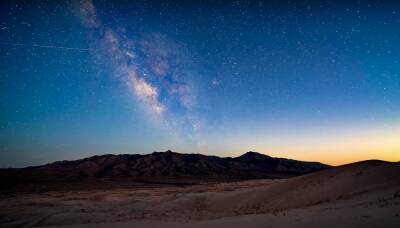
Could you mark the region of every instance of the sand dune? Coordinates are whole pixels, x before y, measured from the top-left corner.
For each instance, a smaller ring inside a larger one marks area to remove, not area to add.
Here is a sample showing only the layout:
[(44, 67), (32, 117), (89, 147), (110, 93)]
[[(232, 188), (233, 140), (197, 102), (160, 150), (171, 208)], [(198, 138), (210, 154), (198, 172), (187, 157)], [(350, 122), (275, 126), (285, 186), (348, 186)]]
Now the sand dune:
[(232, 194), (223, 194), (220, 196), (210, 198), (210, 202), (209, 209), (217, 211), (237, 211), (249, 213), (269, 212), (304, 207), (342, 199), (348, 199), (359, 195), (381, 190), (399, 190), (400, 184), (400, 168), (399, 164), (389, 164), (379, 161), (367, 161), (336, 168), (308, 175), (290, 179), (281, 183), (253, 189), (248, 189)]
[(3, 198), (0, 203), (1, 227), (57, 226), (64, 225), (68, 227), (221, 227), (307, 227), (315, 225), (329, 227), (358, 226), (369, 227), (395, 227), (400, 224), (400, 163), (391, 163), (380, 161), (365, 161), (338, 167), (332, 168), (315, 173), (288, 179), (272, 180), (258, 180), (216, 184), (198, 185), (187, 187), (165, 186), (155, 186), (131, 189), (91, 190), (60, 192), (60, 191), (41, 194), (20, 195)]
[(319, 204), (333, 202), (337, 200), (350, 199), (365, 194), (372, 194), (383, 190), (390, 195), (395, 195), (400, 189), (400, 165), (397, 163), (388, 163), (380, 161), (366, 161), (335, 168), (303, 176), (280, 181), (270, 185), (243, 189), (228, 193), (224, 192), (199, 194), (188, 197), (181, 197), (172, 202), (166, 202), (156, 207), (165, 210), (182, 211), (189, 210), (193, 210), (200, 213), (206, 211), (214, 217), (220, 217), (244, 214), (269, 213), (274, 213), (290, 209), (306, 207)]

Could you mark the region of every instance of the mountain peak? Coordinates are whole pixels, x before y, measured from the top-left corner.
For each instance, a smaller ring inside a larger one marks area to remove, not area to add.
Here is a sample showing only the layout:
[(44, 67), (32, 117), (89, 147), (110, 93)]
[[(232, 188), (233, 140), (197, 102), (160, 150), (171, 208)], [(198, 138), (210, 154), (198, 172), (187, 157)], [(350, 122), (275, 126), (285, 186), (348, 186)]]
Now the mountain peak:
[(168, 149), (169, 150), (163, 151), (158, 152), (160, 151), (157, 151), (153, 152), (153, 154), (179, 154), (179, 153), (172, 151)]
[(265, 157), (263, 158), (267, 157), (271, 158), (270, 156), (257, 152), (251, 151), (249, 151), (240, 156), (238, 157)]

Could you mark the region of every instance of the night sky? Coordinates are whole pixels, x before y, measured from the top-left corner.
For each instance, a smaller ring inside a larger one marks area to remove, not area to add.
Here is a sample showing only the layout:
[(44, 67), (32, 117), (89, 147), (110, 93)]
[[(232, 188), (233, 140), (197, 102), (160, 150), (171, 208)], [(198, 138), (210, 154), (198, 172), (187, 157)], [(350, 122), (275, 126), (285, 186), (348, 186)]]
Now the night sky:
[(305, 160), (319, 161), (334, 165), (366, 159), (400, 160), (400, 3), (379, 1), (288, 1), (92, 1), (1, 1), (0, 38), (0, 167), (19, 167), (41, 164), (64, 159), (71, 160), (98, 154), (147, 153), (170, 150), (186, 153), (200, 153), (221, 156), (236, 156), (251, 150), (274, 156)]

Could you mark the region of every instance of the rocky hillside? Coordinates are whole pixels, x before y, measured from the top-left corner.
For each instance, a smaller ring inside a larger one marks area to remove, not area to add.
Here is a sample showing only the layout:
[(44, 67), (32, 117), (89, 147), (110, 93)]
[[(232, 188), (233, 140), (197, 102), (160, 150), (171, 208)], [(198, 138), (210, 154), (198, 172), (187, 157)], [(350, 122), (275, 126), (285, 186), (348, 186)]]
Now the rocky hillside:
[(93, 181), (101, 180), (104, 181), (129, 181), (152, 182), (159, 183), (163, 182), (170, 183), (176, 181), (181, 181), (198, 182), (212, 180), (236, 180), (260, 178), (278, 178), (298, 175), (318, 171), (329, 167), (327, 165), (315, 162), (306, 162), (280, 158), (275, 158), (255, 152), (248, 152), (238, 157), (227, 157), (223, 158), (215, 156), (208, 156), (200, 154), (182, 154), (170, 151), (141, 155), (136, 154), (110, 155), (112, 154), (91, 157), (79, 160), (71, 161), (61, 161), (41, 166), (30, 167), (19, 169), (0, 169), (0, 178), (2, 183), (43, 183)]

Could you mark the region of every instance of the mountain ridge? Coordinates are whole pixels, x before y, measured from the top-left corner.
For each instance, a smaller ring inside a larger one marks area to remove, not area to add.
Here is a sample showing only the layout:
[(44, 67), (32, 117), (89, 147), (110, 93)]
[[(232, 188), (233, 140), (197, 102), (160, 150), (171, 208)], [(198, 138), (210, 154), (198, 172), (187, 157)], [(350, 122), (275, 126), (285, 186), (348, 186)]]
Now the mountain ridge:
[(168, 153), (184, 155), (201, 155), (211, 157), (226, 158), (230, 159), (235, 158), (237, 158), (249, 155), (259, 155), (275, 159), (291, 160), (294, 161), (312, 163), (317, 163), (325, 165), (330, 167), (334, 165), (330, 165), (315, 161), (308, 161), (293, 159), (281, 157), (274, 157), (258, 152), (253, 151), (249, 151), (235, 157), (228, 156), (224, 157), (220, 157), (215, 155), (209, 155), (198, 153), (182, 153), (176, 152), (169, 150), (165, 151), (156, 151), (146, 154), (114, 154), (110, 153), (108, 154), (94, 155), (87, 157), (78, 159), (70, 160), (64, 160), (56, 161), (44, 164), (45, 165), (37, 165), (18, 168), (12, 168), (14, 167), (6, 168), (0, 168), (0, 170), (5, 169), (19, 169), (36, 167), (50, 165), (56, 163), (71, 162), (88, 159), (99, 157), (110, 156), (145, 156), (155, 154), (163, 154)]
[(187, 182), (194, 183), (212, 180), (238, 180), (268, 178), (285, 178), (314, 172), (331, 167), (331, 166), (317, 162), (310, 162), (300, 161), (283, 158), (277, 158), (251, 151), (236, 157), (220, 157), (211, 155), (179, 153), (168, 150), (164, 152), (155, 152), (148, 154), (122, 154), (116, 155), (112, 154), (98, 155), (76, 160), (68, 161), (58, 161), (39, 166), (34, 166), (23, 168), (0, 169), (0, 179), (2, 183), (46, 183), (69, 182), (106, 181), (119, 181), (162, 182)]

